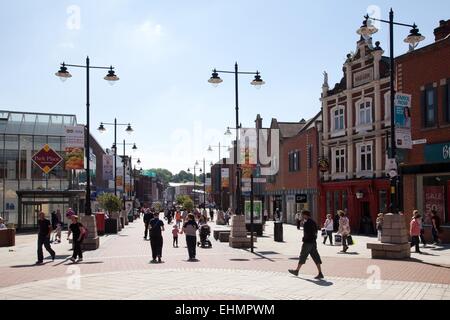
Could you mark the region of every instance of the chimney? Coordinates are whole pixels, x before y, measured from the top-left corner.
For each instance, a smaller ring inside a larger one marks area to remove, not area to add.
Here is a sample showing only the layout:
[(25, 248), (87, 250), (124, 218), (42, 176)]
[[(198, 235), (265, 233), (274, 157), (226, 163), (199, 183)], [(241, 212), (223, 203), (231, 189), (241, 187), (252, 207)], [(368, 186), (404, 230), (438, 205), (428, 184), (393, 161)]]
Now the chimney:
[(436, 41), (442, 40), (443, 39), (450, 35), (450, 19), (446, 21), (445, 20), (441, 20), (439, 23), (439, 27), (434, 30), (435, 40)]
[(256, 129), (261, 129), (262, 127), (262, 120), (263, 120), (260, 115), (261, 114), (258, 114), (255, 121), (256, 125)]

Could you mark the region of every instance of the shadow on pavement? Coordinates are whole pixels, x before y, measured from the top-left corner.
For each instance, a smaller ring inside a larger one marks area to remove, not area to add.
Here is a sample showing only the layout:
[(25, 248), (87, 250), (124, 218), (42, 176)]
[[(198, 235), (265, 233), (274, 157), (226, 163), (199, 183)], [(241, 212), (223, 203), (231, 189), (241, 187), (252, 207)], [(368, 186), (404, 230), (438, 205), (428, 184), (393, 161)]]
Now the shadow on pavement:
[(426, 262), (422, 260), (415, 258), (411, 258), (404, 261), (415, 262), (432, 266), (443, 268), (450, 269), (450, 266), (448, 265), (444, 265), (433, 263)]
[(35, 264), (35, 263), (27, 265), (20, 265), (10, 266), (10, 268), (21, 268), (34, 267), (38, 267), (43, 266), (47, 264), (52, 263), (52, 261), (46, 261), (41, 264)]
[(241, 259), (237, 258), (235, 259), (228, 259), (231, 261), (241, 261), (245, 262), (246, 261), (250, 261), (250, 259)]
[(280, 254), (280, 253), (272, 251), (260, 251), (257, 253), (264, 255), (275, 255)]
[(334, 285), (332, 284), (334, 283), (326, 280), (314, 280), (298, 277), (298, 279), (310, 282), (319, 286), (323, 286), (325, 287)]
[(337, 254), (344, 255), (359, 255), (359, 253), (357, 252), (337, 252)]
[[(253, 254), (259, 257), (261, 258), (259, 259), (264, 259), (268, 260), (272, 262), (275, 262), (275, 260), (269, 258), (260, 253), (256, 252), (253, 252)], [(252, 252), (248, 249), (243, 249), (246, 251), (250, 253)]]

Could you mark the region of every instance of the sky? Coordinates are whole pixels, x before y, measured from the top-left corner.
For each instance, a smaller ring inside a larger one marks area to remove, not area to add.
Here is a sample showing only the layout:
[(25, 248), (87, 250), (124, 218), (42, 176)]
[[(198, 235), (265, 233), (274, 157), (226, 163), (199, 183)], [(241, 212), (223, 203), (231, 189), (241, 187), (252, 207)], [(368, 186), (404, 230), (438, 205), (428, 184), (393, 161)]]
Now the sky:
[[(449, 19), (450, 4), (449, 0), (417, 1), (373, 1), (221, 0), (90, 0), (86, 1), (22, 0), (1, 0), (0, 5), (0, 39), (1, 45), (0, 110), (75, 114), (79, 123), (86, 122), (86, 78), (84, 69), (69, 68), (73, 78), (63, 83), (54, 75), (62, 61), (71, 64), (84, 64), (87, 55), (94, 66), (114, 66), (120, 79), (113, 87), (103, 80), (105, 70), (91, 70), (91, 132), (105, 149), (113, 144), (113, 128), (102, 134), (95, 130), (101, 122), (131, 123), (135, 131), (131, 136), (125, 133), (126, 127), (119, 127), (118, 140), (136, 144), (138, 149), (132, 156), (141, 158), (143, 169), (159, 167), (168, 169), (175, 173), (193, 166), (196, 160), (218, 161), (218, 148), (212, 153), (207, 152), (208, 145), (230, 145), (231, 141), (224, 136), (226, 128), (235, 124), (234, 76), (230, 74), (220, 75), (224, 82), (215, 89), (207, 82), (213, 69), (234, 71), (234, 63), (238, 62), (241, 71), (254, 72), (258, 70), (266, 84), (259, 91), (250, 85), (252, 75), (239, 76), (240, 122), (246, 127), (253, 127), (258, 112), (262, 117), (264, 126), (269, 126), (272, 117), (281, 121), (294, 122), (313, 117), (320, 109), (320, 97), (324, 71), (328, 71), (330, 87), (340, 80), (346, 55), (356, 49), (357, 33), (366, 12), (387, 20), (390, 7), (394, 8), (396, 21), (411, 24), (415, 22), (426, 39), (421, 46), (434, 42), (433, 31), (442, 19)], [(409, 28), (395, 27), (395, 52), (402, 55), (408, 49), (403, 40), (409, 33)], [(382, 24), (374, 38), (388, 54), (388, 27)]]

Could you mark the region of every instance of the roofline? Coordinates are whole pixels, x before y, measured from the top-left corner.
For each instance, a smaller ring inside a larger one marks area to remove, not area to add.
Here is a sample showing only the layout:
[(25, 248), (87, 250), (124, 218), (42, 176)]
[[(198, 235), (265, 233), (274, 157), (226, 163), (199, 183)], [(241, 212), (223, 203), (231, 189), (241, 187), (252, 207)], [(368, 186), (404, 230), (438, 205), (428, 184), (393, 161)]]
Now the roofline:
[(427, 45), (418, 49), (416, 49), (412, 51), (407, 52), (401, 55), (396, 57), (395, 60), (404, 58), (405, 57), (409, 55), (412, 55), (419, 54), (428, 49), (430, 49), (430, 47), (442, 44), (446, 41), (450, 41), (450, 34), (444, 38), (429, 44), (430, 45)]
[(76, 115), (74, 114), (67, 114), (51, 113), (33, 112), (16, 111), (6, 110), (0, 110), (0, 112), (3, 112), (20, 114), (41, 115), (59, 116), (66, 116), (75, 117), (76, 120)]

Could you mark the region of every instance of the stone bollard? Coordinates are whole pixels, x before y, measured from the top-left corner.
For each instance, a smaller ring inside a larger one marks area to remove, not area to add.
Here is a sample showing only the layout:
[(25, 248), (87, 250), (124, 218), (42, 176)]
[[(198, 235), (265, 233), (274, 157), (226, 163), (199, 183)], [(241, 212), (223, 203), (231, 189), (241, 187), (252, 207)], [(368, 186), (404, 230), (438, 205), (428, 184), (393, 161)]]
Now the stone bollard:
[(229, 243), (230, 247), (235, 248), (251, 248), (251, 239), (247, 237), (247, 232), (245, 220), (245, 215), (234, 215), (232, 218), (231, 233), (229, 237)]
[(97, 232), (96, 220), (95, 215), (89, 215), (91, 216), (82, 215), (80, 221), (81, 223), (88, 231), (87, 237), (83, 240), (82, 245), (82, 250), (95, 250), (99, 248), (99, 238)]
[(381, 243), (367, 243), (367, 248), (372, 250), (372, 259), (405, 259), (410, 258), (411, 254), (408, 231), (405, 222), (405, 217), (402, 215), (389, 213), (384, 215), (383, 220), (383, 226), (381, 234)]

